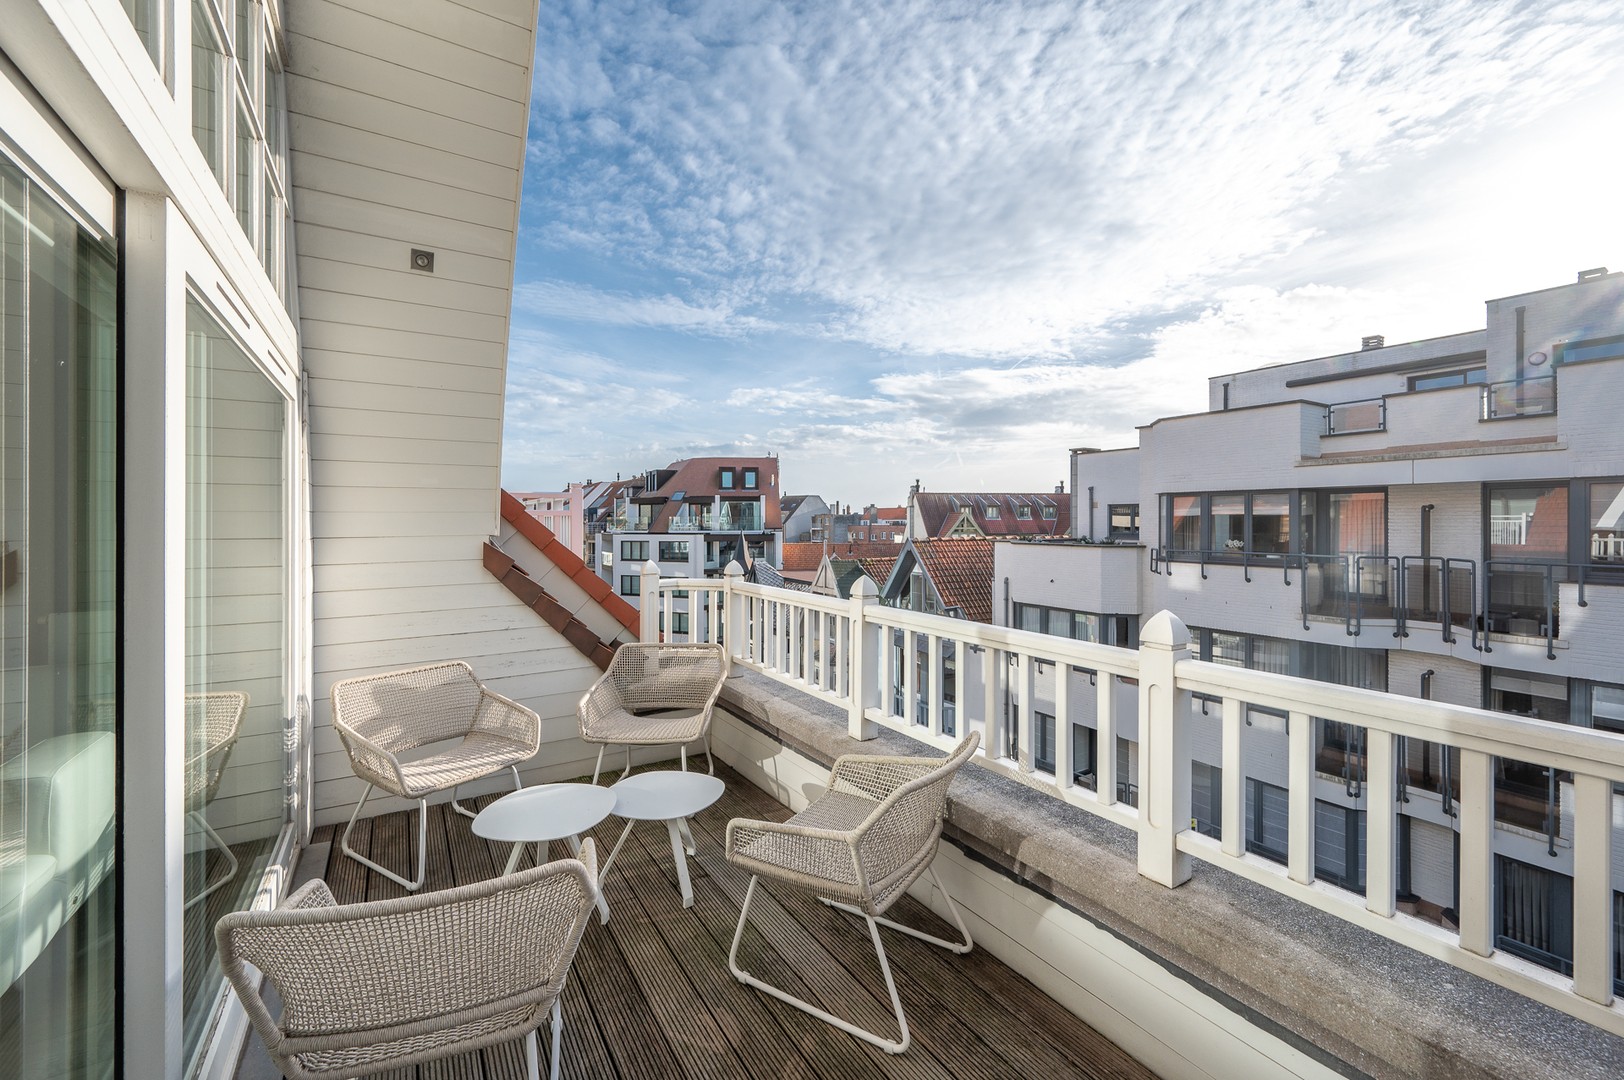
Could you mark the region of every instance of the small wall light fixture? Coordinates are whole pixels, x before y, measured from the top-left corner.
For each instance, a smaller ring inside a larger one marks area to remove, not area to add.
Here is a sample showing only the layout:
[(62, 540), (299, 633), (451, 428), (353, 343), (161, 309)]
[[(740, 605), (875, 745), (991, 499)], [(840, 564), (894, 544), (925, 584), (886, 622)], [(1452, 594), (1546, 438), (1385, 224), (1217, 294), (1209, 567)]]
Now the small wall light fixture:
[(428, 273), (434, 273), (434, 252), (420, 249), (412, 249), (410, 255), (410, 269)]

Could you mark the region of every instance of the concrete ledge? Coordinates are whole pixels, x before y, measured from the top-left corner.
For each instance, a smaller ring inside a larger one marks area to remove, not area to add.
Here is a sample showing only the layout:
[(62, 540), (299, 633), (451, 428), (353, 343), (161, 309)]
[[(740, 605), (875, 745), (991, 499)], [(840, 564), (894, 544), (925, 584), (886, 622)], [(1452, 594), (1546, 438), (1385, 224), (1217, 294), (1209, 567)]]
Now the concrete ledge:
[[(1134, 833), (981, 768), (967, 768), (954, 783), (947, 836), (969, 858), (1073, 914), (1145, 958), (1233, 1017), (1233, 1023), (1274, 1037), (1300, 1054), (1300, 1066), (1284, 1065), (1278, 1074), (1390, 1077), (1600, 1080), (1624, 1076), (1624, 1040), (1523, 996), (1199, 861), (1191, 882), (1168, 890), (1137, 875)], [(920, 745), (887, 730), (872, 742), (856, 743), (847, 736), (845, 711), (751, 672), (729, 680), (720, 703), (749, 737), (777, 744), (825, 770), (841, 753), (918, 753)], [(804, 805), (806, 781), (797, 772), (774, 794), (791, 807)], [(1156, 1017), (1133, 1015), (1127, 1021), (1155, 1033)], [(1189, 1074), (1227, 1076), (1222, 1066), (1207, 1066)], [(1122, 1045), (1156, 1068), (1157, 1062), (1119, 1038)], [(1083, 1017), (1110, 1034), (1109, 1028), (1068, 1001)], [(719, 745), (720, 755), (739, 767), (728, 747)], [(1121, 1014), (1103, 1018), (1121, 1025)]]

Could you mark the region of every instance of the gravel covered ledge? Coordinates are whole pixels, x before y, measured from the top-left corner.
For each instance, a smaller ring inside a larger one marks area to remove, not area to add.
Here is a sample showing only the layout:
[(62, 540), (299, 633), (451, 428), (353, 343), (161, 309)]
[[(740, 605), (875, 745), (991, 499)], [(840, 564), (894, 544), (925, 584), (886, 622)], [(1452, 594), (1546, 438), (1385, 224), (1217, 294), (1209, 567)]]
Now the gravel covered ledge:
[[(1243, 1080), (1266, 1076), (1367, 1076), (1383, 1078), (1624, 1078), (1624, 1041), (1577, 1019), (1199, 861), (1190, 882), (1171, 891), (1137, 875), (1133, 833), (972, 764), (953, 784), (942, 875), (972, 922), (977, 941), (1161, 1074)], [(871, 742), (855, 743), (847, 736), (845, 711), (751, 672), (728, 680), (714, 736), (718, 755), (795, 809), (803, 806), (840, 753), (921, 753), (920, 745), (888, 730)]]

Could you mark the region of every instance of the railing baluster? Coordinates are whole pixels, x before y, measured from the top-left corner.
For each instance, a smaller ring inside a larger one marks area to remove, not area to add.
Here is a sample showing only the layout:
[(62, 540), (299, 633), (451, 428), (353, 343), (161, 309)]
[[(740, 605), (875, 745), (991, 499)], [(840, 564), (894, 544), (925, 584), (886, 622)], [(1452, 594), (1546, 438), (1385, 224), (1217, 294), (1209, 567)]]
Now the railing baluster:
[(1602, 1005), (1613, 1004), (1614, 933), (1612, 871), (1612, 784), (1605, 778), (1579, 774), (1574, 778), (1574, 818), (1575, 834), (1573, 848), (1574, 882), (1573, 893), (1574, 993)]
[(1095, 759), (1096, 793), (1103, 804), (1109, 806), (1116, 804), (1116, 725), (1115, 702), (1116, 675), (1101, 671), (1096, 674), (1096, 738)]
[(1368, 728), (1365, 735), (1367, 755), (1365, 785), (1368, 795), (1366, 819), (1366, 908), (1376, 914), (1388, 917), (1394, 915), (1395, 895), (1394, 884), (1396, 769), (1394, 736), (1389, 732)]
[(943, 735), (943, 687), (942, 642), (939, 635), (927, 635), (927, 677), (925, 681), (928, 695), (928, 715), (929, 729), (932, 736)]
[(783, 606), (783, 614), (788, 623), (787, 652), (785, 658), (785, 673), (791, 677), (805, 680), (807, 673), (802, 663), (801, 643), (802, 645), (801, 612), (787, 605)]
[(1315, 824), (1313, 723), (1309, 714), (1295, 711), (1289, 714), (1288, 725), (1288, 877), (1306, 885), (1314, 880), (1314, 840)]
[(966, 705), (965, 685), (967, 661), (969, 653), (965, 642), (961, 639), (955, 639), (953, 643), (954, 651), (954, 701), (955, 707), (954, 734), (962, 739), (967, 732), (968, 716)]
[(1494, 899), (1493, 892), (1494, 870), (1493, 840), (1494, 834), (1493, 756), (1479, 751), (1461, 749), (1459, 756), (1460, 783), (1459, 812), (1460, 842), (1459, 865), (1459, 931), (1461, 948), (1488, 957), (1494, 950), (1495, 928), (1493, 924)]
[(983, 675), (983, 731), (982, 752), (990, 758), (1002, 757), (1004, 744), (1003, 725), (998, 706), (998, 675), (1003, 659), (997, 650), (989, 646), (984, 646), (981, 651)]
[(905, 724), (917, 724), (916, 690), (918, 659), (914, 632), (904, 629), (901, 635), (901, 647), (899, 659), (901, 670), (900, 674), (901, 706), (899, 713)]
[(1031, 773), (1035, 764), (1033, 691), (1034, 687), (1034, 665), (1030, 656), (1024, 651), (1016, 654), (1016, 726), (1018, 746), (1018, 760), (1021, 771)]
[(893, 716), (896, 649), (896, 635), (892, 627), (882, 623), (881, 628), (880, 685), (880, 708), (883, 716), (889, 718)]
[(1228, 855), (1238, 857), (1244, 853), (1246, 826), (1244, 811), (1244, 789), (1245, 771), (1242, 753), (1243, 718), (1244, 704), (1239, 698), (1225, 697), (1222, 703), (1221, 801), (1221, 834), (1223, 851)]
[(1056, 784), (1063, 792), (1072, 788), (1074, 784), (1072, 725), (1069, 716), (1069, 682), (1070, 668), (1068, 664), (1061, 663), (1055, 666), (1055, 692), (1054, 703), (1055, 715), (1054, 772)]

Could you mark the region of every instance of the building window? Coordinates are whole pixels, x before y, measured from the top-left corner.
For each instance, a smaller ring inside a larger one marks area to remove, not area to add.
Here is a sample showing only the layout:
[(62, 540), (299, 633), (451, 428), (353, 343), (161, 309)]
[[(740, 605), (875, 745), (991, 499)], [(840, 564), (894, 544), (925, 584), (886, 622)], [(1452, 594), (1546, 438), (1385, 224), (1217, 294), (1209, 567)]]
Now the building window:
[[(688, 612), (671, 612), (670, 632), (675, 635), (688, 635), (690, 626), (690, 617)], [(662, 610), (659, 614), (659, 630), (663, 633), (667, 630), (666, 615)]]
[(619, 580), (619, 594), (625, 596), (635, 596), (640, 595), (640, 589), (641, 575), (633, 574), (622, 574)]
[(721, 490), (731, 490), (735, 488), (735, 483), (736, 477), (735, 470), (731, 468), (722, 468), (719, 472), (718, 485)]
[(990, 505), (985, 508), (984, 517), (988, 520), (998, 520), (1000, 517), (1000, 508), (995, 505)]
[(756, 490), (759, 486), (759, 477), (758, 470), (754, 468), (745, 468), (742, 470), (743, 476), (742, 487), (747, 490)]
[(1565, 561), (1568, 553), (1568, 486), (1564, 483), (1491, 485), (1487, 489), (1488, 552), (1491, 559)]
[(226, 60), (223, 30), (214, 19), (210, 5), (200, 0), (194, 0), (192, 11), (192, 127), (194, 138), (211, 170), (223, 186), (226, 174), (226, 92)]
[(1615, 337), (1563, 344), (1557, 347), (1556, 365), (1567, 365), (1589, 361), (1613, 359), (1624, 357), (1624, 335)]
[(1589, 524), (1588, 558), (1592, 563), (1624, 567), (1624, 483), (1616, 479), (1598, 481), (1591, 481), (1586, 485), (1587, 513)]
[(689, 541), (661, 541), (658, 546), (658, 557), (660, 562), (686, 562), (689, 558)]
[(623, 562), (632, 561), (647, 561), (649, 553), (649, 541), (622, 541), (620, 545), (620, 557)]
[(1445, 372), (1411, 376), (1408, 381), (1408, 389), (1413, 392), (1469, 385), (1479, 385), (1487, 382), (1486, 368), (1481, 367)]
[(1032, 520), (1031, 507), (1023, 505), (1016, 508), (1016, 516), (1018, 520)]
[[(1204, 553), (1205, 557), (1220, 560), (1225, 556), (1238, 557), (1243, 555), (1282, 556), (1292, 551), (1292, 495), (1288, 492), (1218, 493), (1202, 496), (1164, 496), (1164, 532), (1171, 540), (1172, 557)], [(1111, 507), (1111, 538), (1116, 539), (1118, 505)], [(1137, 538), (1137, 508), (1133, 507), (1133, 536)]]
[[(1040, 508), (1040, 515), (1043, 520), (1055, 520), (1057, 515), (1056, 507), (1047, 505)], [(1135, 515), (1137, 518), (1137, 508), (1135, 508)]]
[(1016, 602), (1013, 607), (1013, 627), (1020, 629), (1083, 641), (1105, 644), (1126, 648), (1137, 648), (1137, 616), (1090, 613)]
[[(1139, 536), (1139, 504), (1108, 504), (1108, 540), (1137, 540)], [(1050, 512), (1052, 517), (1052, 508), (1047, 508)]]

